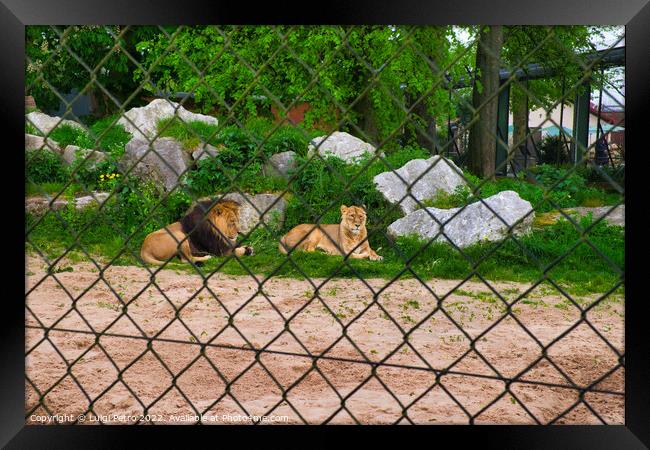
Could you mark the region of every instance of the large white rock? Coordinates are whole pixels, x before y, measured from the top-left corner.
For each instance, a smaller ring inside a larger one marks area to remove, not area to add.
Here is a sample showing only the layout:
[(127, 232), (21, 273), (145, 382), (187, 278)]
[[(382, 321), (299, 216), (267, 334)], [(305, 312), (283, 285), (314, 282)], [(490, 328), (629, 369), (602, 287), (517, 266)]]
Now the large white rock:
[[(428, 159), (413, 159), (400, 168), (394, 171), (383, 172), (373, 178), (376, 187), (390, 203), (398, 203), (403, 212), (407, 214), (419, 208), (413, 197), (421, 202), (435, 197), (441, 191), (448, 193), (453, 193), (457, 187), (467, 185), (462, 175), (462, 171), (450, 160), (438, 154)], [(406, 195), (410, 185), (410, 195)]]
[[(68, 200), (60, 197), (52, 201), (51, 197), (39, 196), (33, 196), (25, 198), (25, 208), (26, 212), (38, 215), (43, 214), (49, 210), (60, 210), (69, 204)], [(111, 193), (105, 192), (95, 191), (90, 195), (76, 197), (73, 201), (75, 208), (79, 210), (88, 207), (104, 203)]]
[(133, 108), (123, 114), (123, 116), (118, 120), (118, 124), (124, 126), (125, 130), (132, 134), (134, 138), (145, 139), (150, 139), (157, 135), (157, 125), (159, 120), (169, 118), (177, 115), (183, 122), (199, 121), (210, 124), (217, 125), (218, 121), (216, 118), (202, 114), (192, 113), (179, 104), (166, 99), (155, 99), (145, 106)]
[[(179, 182), (181, 176), (187, 169), (191, 162), (191, 157), (175, 139), (166, 137), (155, 139), (151, 145), (152, 149), (149, 151), (150, 146), (149, 142), (134, 138), (125, 145), (125, 152), (119, 163), (121, 171), (125, 173), (135, 166), (131, 174), (138, 176), (140, 179), (152, 181), (163, 187), (168, 191), (172, 190)], [(137, 162), (142, 156), (142, 160)]]
[(192, 150), (191, 148), (192, 158), (195, 160), (202, 160), (211, 158), (217, 155), (223, 147), (219, 148), (206, 143), (202, 143)]
[(513, 229), (514, 235), (520, 235), (529, 232), (534, 218), (534, 213), (530, 213), (532, 206), (528, 201), (521, 199), (515, 191), (504, 191), (483, 200), (489, 207), (480, 201), (467, 205), (458, 213), (461, 208), (444, 209), (428, 208), (417, 210), (394, 222), (388, 228), (388, 234), (393, 237), (415, 235), (424, 240), (429, 240), (438, 234), (440, 227), (437, 221), (443, 224), (445, 236), (441, 234), (437, 236), (436, 241), (448, 243), (450, 239), (454, 244), (461, 248), (485, 241), (500, 241), (508, 235), (508, 229), (522, 219)]
[(63, 153), (58, 143), (51, 139), (47, 139), (42, 136), (38, 136), (29, 134), (25, 134), (25, 150), (39, 150), (42, 148), (48, 150), (58, 154)]
[(84, 167), (91, 168), (95, 166), (106, 159), (106, 155), (102, 152), (89, 149), (85, 149), (72, 145), (67, 145), (62, 153), (63, 159), (67, 165), (72, 166), (76, 159), (79, 158), (79, 162), (83, 161)]
[(63, 125), (67, 125), (80, 130), (84, 132), (84, 127), (80, 124), (74, 121), (65, 119), (55, 116), (53, 117), (38, 111), (34, 111), (26, 115), (26, 122), (35, 127), (38, 131), (44, 135), (48, 134), (55, 128), (57, 128)]
[(284, 151), (286, 152), (276, 153), (270, 157), (263, 167), (263, 173), (267, 176), (276, 176), (288, 178), (288, 172), (296, 167), (296, 153), (292, 151)]
[[(241, 233), (247, 233), (253, 229), (258, 223), (263, 222), (272, 226), (282, 226), (284, 221), (287, 204), (286, 200), (280, 196), (275, 194), (256, 194), (258, 195), (247, 194), (243, 195), (239, 193), (229, 193), (223, 198), (236, 201), (241, 205), (240, 210), (240, 221), (239, 228)], [(266, 229), (265, 225), (260, 225), (256, 229)]]
[(375, 146), (345, 132), (336, 131), (329, 136), (322, 136), (312, 139), (308, 147), (308, 154), (310, 155), (318, 148), (318, 153), (322, 156), (335, 156), (343, 160), (348, 163), (353, 163), (366, 154), (374, 154), (376, 150)]

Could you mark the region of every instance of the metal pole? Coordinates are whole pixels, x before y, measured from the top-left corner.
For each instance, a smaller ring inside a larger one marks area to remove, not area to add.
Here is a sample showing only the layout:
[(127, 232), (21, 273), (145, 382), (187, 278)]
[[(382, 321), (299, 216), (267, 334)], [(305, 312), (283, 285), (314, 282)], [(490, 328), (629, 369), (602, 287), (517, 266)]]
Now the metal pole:
[(585, 80), (582, 84), (576, 95), (574, 106), (573, 138), (572, 155), (572, 161), (575, 166), (583, 159), (583, 153), (587, 150), (588, 146), (589, 118), (589, 109), (591, 89), (591, 85), (590, 80)]

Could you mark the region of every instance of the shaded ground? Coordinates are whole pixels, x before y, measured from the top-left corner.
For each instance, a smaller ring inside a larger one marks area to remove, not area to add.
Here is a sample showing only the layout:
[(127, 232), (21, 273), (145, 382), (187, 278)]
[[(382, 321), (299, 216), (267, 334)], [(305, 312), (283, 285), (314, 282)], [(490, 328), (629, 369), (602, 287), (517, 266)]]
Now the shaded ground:
[[(387, 280), (331, 280), (313, 279), (321, 298), (310, 302), (315, 288), (309, 281), (275, 278), (264, 283), (262, 295), (254, 278), (216, 273), (203, 288), (201, 277), (165, 269), (155, 276), (158, 287), (148, 285), (151, 276), (146, 269), (129, 266), (111, 266), (98, 282), (99, 271), (91, 263), (72, 263), (71, 270), (46, 277), (44, 261), (29, 256), (27, 268), (26, 353), (26, 410), (28, 423), (38, 420), (32, 415), (47, 415), (36, 390), (47, 392), (44, 403), (51, 413), (76, 416), (91, 409), (109, 423), (123, 423), (129, 419), (109, 415), (139, 416), (146, 411), (156, 423), (194, 423), (194, 414), (203, 413), (203, 423), (239, 423), (238, 415), (279, 416), (282, 423), (356, 423), (469, 423), (469, 415), (476, 415), (475, 423), (607, 423), (624, 424), (624, 370), (618, 366), (618, 353), (624, 352), (623, 323), (624, 300), (620, 294), (610, 296), (585, 314), (593, 328), (583, 322), (569, 333), (563, 333), (580, 319), (580, 310), (548, 285), (536, 287), (512, 306), (512, 315), (484, 334), (485, 330), (501, 318), (507, 307), (483, 283), (448, 280), (428, 280), (425, 287), (416, 280), (399, 280), (385, 288)], [(495, 281), (493, 287), (511, 304), (531, 285)], [(590, 295), (576, 299), (585, 308), (600, 296)], [(441, 309), (428, 318), (437, 303), (433, 293), (444, 298)], [(532, 365), (505, 393), (505, 381), (519, 375)], [(578, 404), (578, 389), (595, 384)], [(546, 352), (552, 363), (541, 357), (541, 346), (554, 342)], [(129, 303), (127, 318), (116, 293)], [(474, 347), (485, 359), (470, 349), (470, 340), (480, 336)], [(446, 369), (435, 388), (436, 371)], [(46, 340), (41, 327), (53, 327)], [(400, 327), (407, 332), (417, 325), (406, 341)], [(309, 353), (323, 355), (314, 363)], [(370, 305), (369, 309), (357, 320), (352, 319)], [(596, 331), (612, 344), (608, 347)], [(378, 302), (372, 306), (374, 291)]]
[[(617, 206), (587, 207), (573, 207), (563, 209), (564, 214), (577, 218), (586, 216), (591, 213), (594, 221), (604, 217), (604, 221), (610, 225), (621, 226), (625, 227), (625, 205), (619, 205)], [(536, 213), (536, 225), (549, 225), (556, 222), (561, 219), (566, 219), (558, 210), (545, 213)]]

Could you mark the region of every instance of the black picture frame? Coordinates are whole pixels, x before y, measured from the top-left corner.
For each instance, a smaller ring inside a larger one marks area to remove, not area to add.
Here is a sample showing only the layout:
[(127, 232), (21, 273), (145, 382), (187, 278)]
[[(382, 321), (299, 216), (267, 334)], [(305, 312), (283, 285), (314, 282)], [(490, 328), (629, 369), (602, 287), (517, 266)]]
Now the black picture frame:
[[(648, 145), (641, 142), (650, 94), (650, 3), (646, 0), (616, 2), (601, 0), (587, 2), (520, 0), (515, 2), (504, 0), (473, 0), (429, 2), (412, 0), (388, 1), (329, 1), (309, 10), (306, 2), (268, 2), (255, 6), (246, 2), (186, 0), (182, 2), (118, 0), (0, 0), (0, 44), (2, 51), (0, 102), (2, 122), (9, 125), (3, 141), (6, 176), (21, 176), (17, 168), (24, 163), (19, 151), (23, 144), (24, 82), (24, 26), (40, 24), (262, 24), (275, 23), (298, 24), (350, 24), (373, 23), (435, 24), (577, 24), (626, 25), (626, 141), (633, 152), (628, 152), (628, 184), (642, 179)], [(648, 448), (650, 440), (650, 345), (643, 305), (646, 300), (642, 283), (643, 264), (630, 264), (642, 257), (643, 189), (627, 189), (626, 247), (625, 362), (625, 426), (566, 426), (398, 427), (396, 432), (409, 434), (407, 443), (426, 438), (431, 446), (450, 441), (455, 447), (474, 439), (484, 448), (536, 448), (599, 449)], [(158, 427), (156, 433), (124, 426), (104, 427), (63, 427), (25, 426), (24, 411), (24, 323), (24, 264), (24, 245), (15, 237), (22, 234), (20, 221), (9, 217), (23, 217), (24, 197), (8, 188), (4, 197), (6, 215), (4, 235), (11, 245), (5, 245), (5, 285), (13, 289), (3, 289), (2, 359), (0, 443), (8, 448), (119, 448), (136, 439), (169, 439), (170, 428), (190, 434), (192, 441), (182, 441), (185, 446), (199, 437), (193, 427)], [(239, 446), (255, 434), (234, 426), (219, 429), (214, 445), (223, 445), (223, 433), (236, 434)], [(310, 433), (304, 445), (311, 445), (317, 432), (320, 442), (335, 436), (328, 431), (291, 427), (291, 433)], [(381, 426), (359, 431), (361, 439), (384, 440), (386, 429)], [(263, 428), (277, 430), (287, 431), (287, 426)]]

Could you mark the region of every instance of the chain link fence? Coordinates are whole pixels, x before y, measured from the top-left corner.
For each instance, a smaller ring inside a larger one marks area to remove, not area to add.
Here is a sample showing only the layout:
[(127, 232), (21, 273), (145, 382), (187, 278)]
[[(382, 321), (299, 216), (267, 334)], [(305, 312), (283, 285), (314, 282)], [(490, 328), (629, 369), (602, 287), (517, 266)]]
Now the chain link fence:
[[(26, 84), (26, 423), (530, 423), (623, 423), (624, 391), (624, 105), (620, 29), (584, 27), (192, 27), (73, 26), (67, 27), (27, 27)], [(228, 200), (239, 203), (235, 237)], [(590, 44), (598, 34), (610, 39), (600, 50)]]

